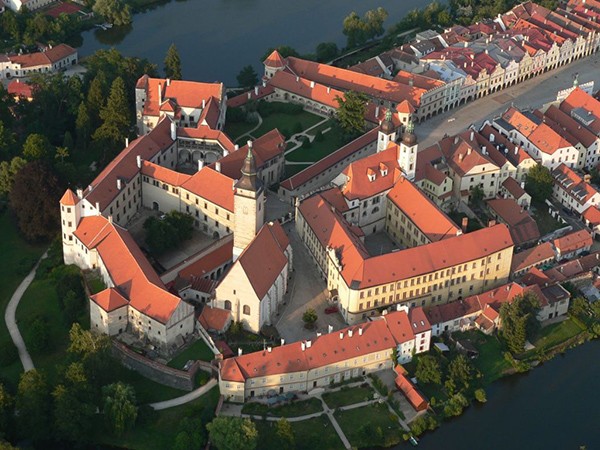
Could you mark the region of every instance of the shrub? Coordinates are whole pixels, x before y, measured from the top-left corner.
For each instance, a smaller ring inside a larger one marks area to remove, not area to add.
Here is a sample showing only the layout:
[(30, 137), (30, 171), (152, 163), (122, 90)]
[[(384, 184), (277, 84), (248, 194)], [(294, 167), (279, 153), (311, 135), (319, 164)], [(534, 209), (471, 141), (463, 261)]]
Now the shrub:
[(15, 362), (18, 358), (18, 353), (17, 349), (12, 342), (7, 341), (0, 344), (0, 366), (5, 367)]
[(487, 401), (486, 394), (484, 389), (478, 389), (474, 392), (475, 398), (476, 400), (481, 403), (485, 403)]
[(227, 108), (226, 115), (226, 122), (229, 123), (237, 123), (246, 121), (246, 114), (241, 108), (229, 107), (231, 108)]
[(43, 317), (36, 317), (31, 324), (30, 337), (31, 335), (31, 343), (29, 344), (33, 350), (38, 352), (47, 348), (48, 344), (48, 325)]

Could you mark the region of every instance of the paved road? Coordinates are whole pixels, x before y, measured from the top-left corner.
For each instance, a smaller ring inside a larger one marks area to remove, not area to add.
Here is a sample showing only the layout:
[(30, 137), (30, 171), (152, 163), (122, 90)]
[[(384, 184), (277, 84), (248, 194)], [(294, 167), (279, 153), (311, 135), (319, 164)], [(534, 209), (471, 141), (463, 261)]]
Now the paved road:
[(47, 251), (46, 251), (31, 271), (20, 284), (12, 296), (6, 309), (5, 314), (5, 321), (9, 332), (14, 344), (18, 350), (19, 356), (25, 372), (35, 369), (32, 359), (28, 352), (24, 341), (16, 323), (16, 310), (23, 295), (33, 280), (40, 262), (47, 257)]
[(215, 386), (217, 385), (217, 380), (213, 378), (203, 386), (191, 392), (180, 397), (160, 402), (149, 404), (155, 410), (161, 410), (182, 405), (190, 402), (200, 397), (209, 391)]
[[(420, 142), (420, 149), (424, 149), (440, 140), (445, 134), (453, 135), (467, 128), (472, 124), (479, 125), (485, 120), (499, 115), (512, 104), (521, 108), (539, 108), (544, 104), (555, 100), (557, 91), (570, 87), (573, 83), (573, 75), (578, 72), (580, 84), (594, 80), (597, 88), (600, 83), (600, 55), (595, 54), (588, 57), (544, 74), (477, 100), (466, 105), (437, 116), (421, 124), (416, 125), (415, 130)], [(449, 123), (448, 119), (455, 119)]]

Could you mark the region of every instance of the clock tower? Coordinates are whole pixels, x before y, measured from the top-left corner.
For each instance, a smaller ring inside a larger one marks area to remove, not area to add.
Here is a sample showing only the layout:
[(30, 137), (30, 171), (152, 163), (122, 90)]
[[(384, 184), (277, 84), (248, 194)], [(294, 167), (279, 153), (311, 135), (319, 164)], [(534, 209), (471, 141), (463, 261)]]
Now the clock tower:
[(418, 148), (418, 144), (416, 136), (414, 133), (414, 124), (410, 120), (406, 126), (400, 143), (398, 147), (398, 162), (401, 169), (406, 178), (412, 181), (415, 177), (416, 167), (416, 163)]

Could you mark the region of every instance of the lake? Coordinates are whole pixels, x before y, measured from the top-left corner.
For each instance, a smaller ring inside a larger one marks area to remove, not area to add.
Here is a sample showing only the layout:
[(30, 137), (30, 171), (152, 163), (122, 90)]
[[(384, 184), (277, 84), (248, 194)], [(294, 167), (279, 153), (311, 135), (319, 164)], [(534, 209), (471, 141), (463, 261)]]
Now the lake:
[(585, 444), (587, 450), (600, 449), (600, 363), (600, 341), (596, 340), (570, 350), (526, 374), (517, 375), (498, 381), (487, 389), (487, 403), (470, 407), (462, 416), (442, 425), (439, 429), (422, 437), (417, 448), (421, 450), (502, 450), (538, 450), (570, 449), (577, 450)]
[(397, 22), (410, 10), (428, 4), (430, 0), (229, 0), (189, 0), (185, 1), (172, 1), (145, 12), (134, 15), (132, 25), (128, 27), (119, 27), (104, 31), (97, 29), (83, 33), (83, 44), (79, 51), (81, 56), (89, 55), (99, 49), (114, 47), (127, 56), (146, 57), (162, 69), (165, 54), (171, 43), (175, 43), (181, 56), (184, 78), (199, 81), (222, 81), (231, 86), (236, 86), (236, 76), (244, 65), (252, 64), (260, 75), (264, 72), (260, 59), (268, 48), (289, 45), (301, 53), (313, 52), (317, 44), (323, 42), (336, 42), (340, 48), (345, 44), (345, 37), (342, 32), (343, 19), (353, 10), (361, 15), (368, 10), (383, 6), (390, 14), (384, 26), (388, 27)]

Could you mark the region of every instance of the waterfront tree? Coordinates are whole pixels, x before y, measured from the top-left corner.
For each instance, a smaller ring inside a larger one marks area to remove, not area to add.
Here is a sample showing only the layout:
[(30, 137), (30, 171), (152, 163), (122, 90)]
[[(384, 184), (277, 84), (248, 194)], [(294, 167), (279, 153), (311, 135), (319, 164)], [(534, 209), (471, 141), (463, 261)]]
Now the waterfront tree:
[(344, 98), (338, 97), (335, 99), (339, 106), (336, 116), (338, 122), (341, 128), (347, 133), (351, 135), (356, 135), (363, 132), (366, 124), (365, 116), (368, 98), (365, 94), (352, 91), (348, 91), (344, 94)]
[(239, 73), (236, 78), (239, 86), (243, 88), (251, 88), (258, 83), (258, 76), (252, 65), (248, 65), (243, 67)]
[(417, 361), (417, 368), (415, 374), (418, 380), (424, 383), (441, 384), (442, 379), (442, 375), (441, 368), (439, 363), (435, 357), (430, 355), (425, 355), (419, 357)]
[(132, 386), (119, 382), (106, 386), (102, 389), (103, 397), (103, 412), (108, 429), (115, 435), (120, 436), (134, 425), (137, 418), (138, 410), (136, 403), (135, 391)]
[(258, 440), (258, 432), (254, 423), (248, 419), (244, 419), (235, 417), (217, 417), (206, 426), (209, 433), (211, 443), (219, 450), (253, 450), (257, 448)]
[(456, 385), (461, 385), (465, 388), (469, 388), (469, 384), (473, 377), (474, 373), (474, 369), (472, 365), (464, 355), (460, 354), (455, 357), (448, 365), (448, 376), (453, 380)]
[(171, 44), (166, 54), (164, 62), (164, 69), (166, 77), (175, 80), (181, 80), (182, 76), (181, 59), (175, 44)]
[(539, 322), (537, 319), (537, 312), (540, 310), (539, 301), (535, 295), (527, 292), (526, 294), (515, 297), (512, 303), (503, 303), (500, 310), (500, 316), (502, 324), (501, 335), (505, 341), (509, 349), (514, 355), (523, 352), (526, 340), (532, 339), (539, 327)]
[(96, 0), (93, 9), (94, 13), (98, 14), (104, 17), (106, 20), (115, 25), (120, 26), (129, 24), (132, 21), (130, 7), (121, 0)]

